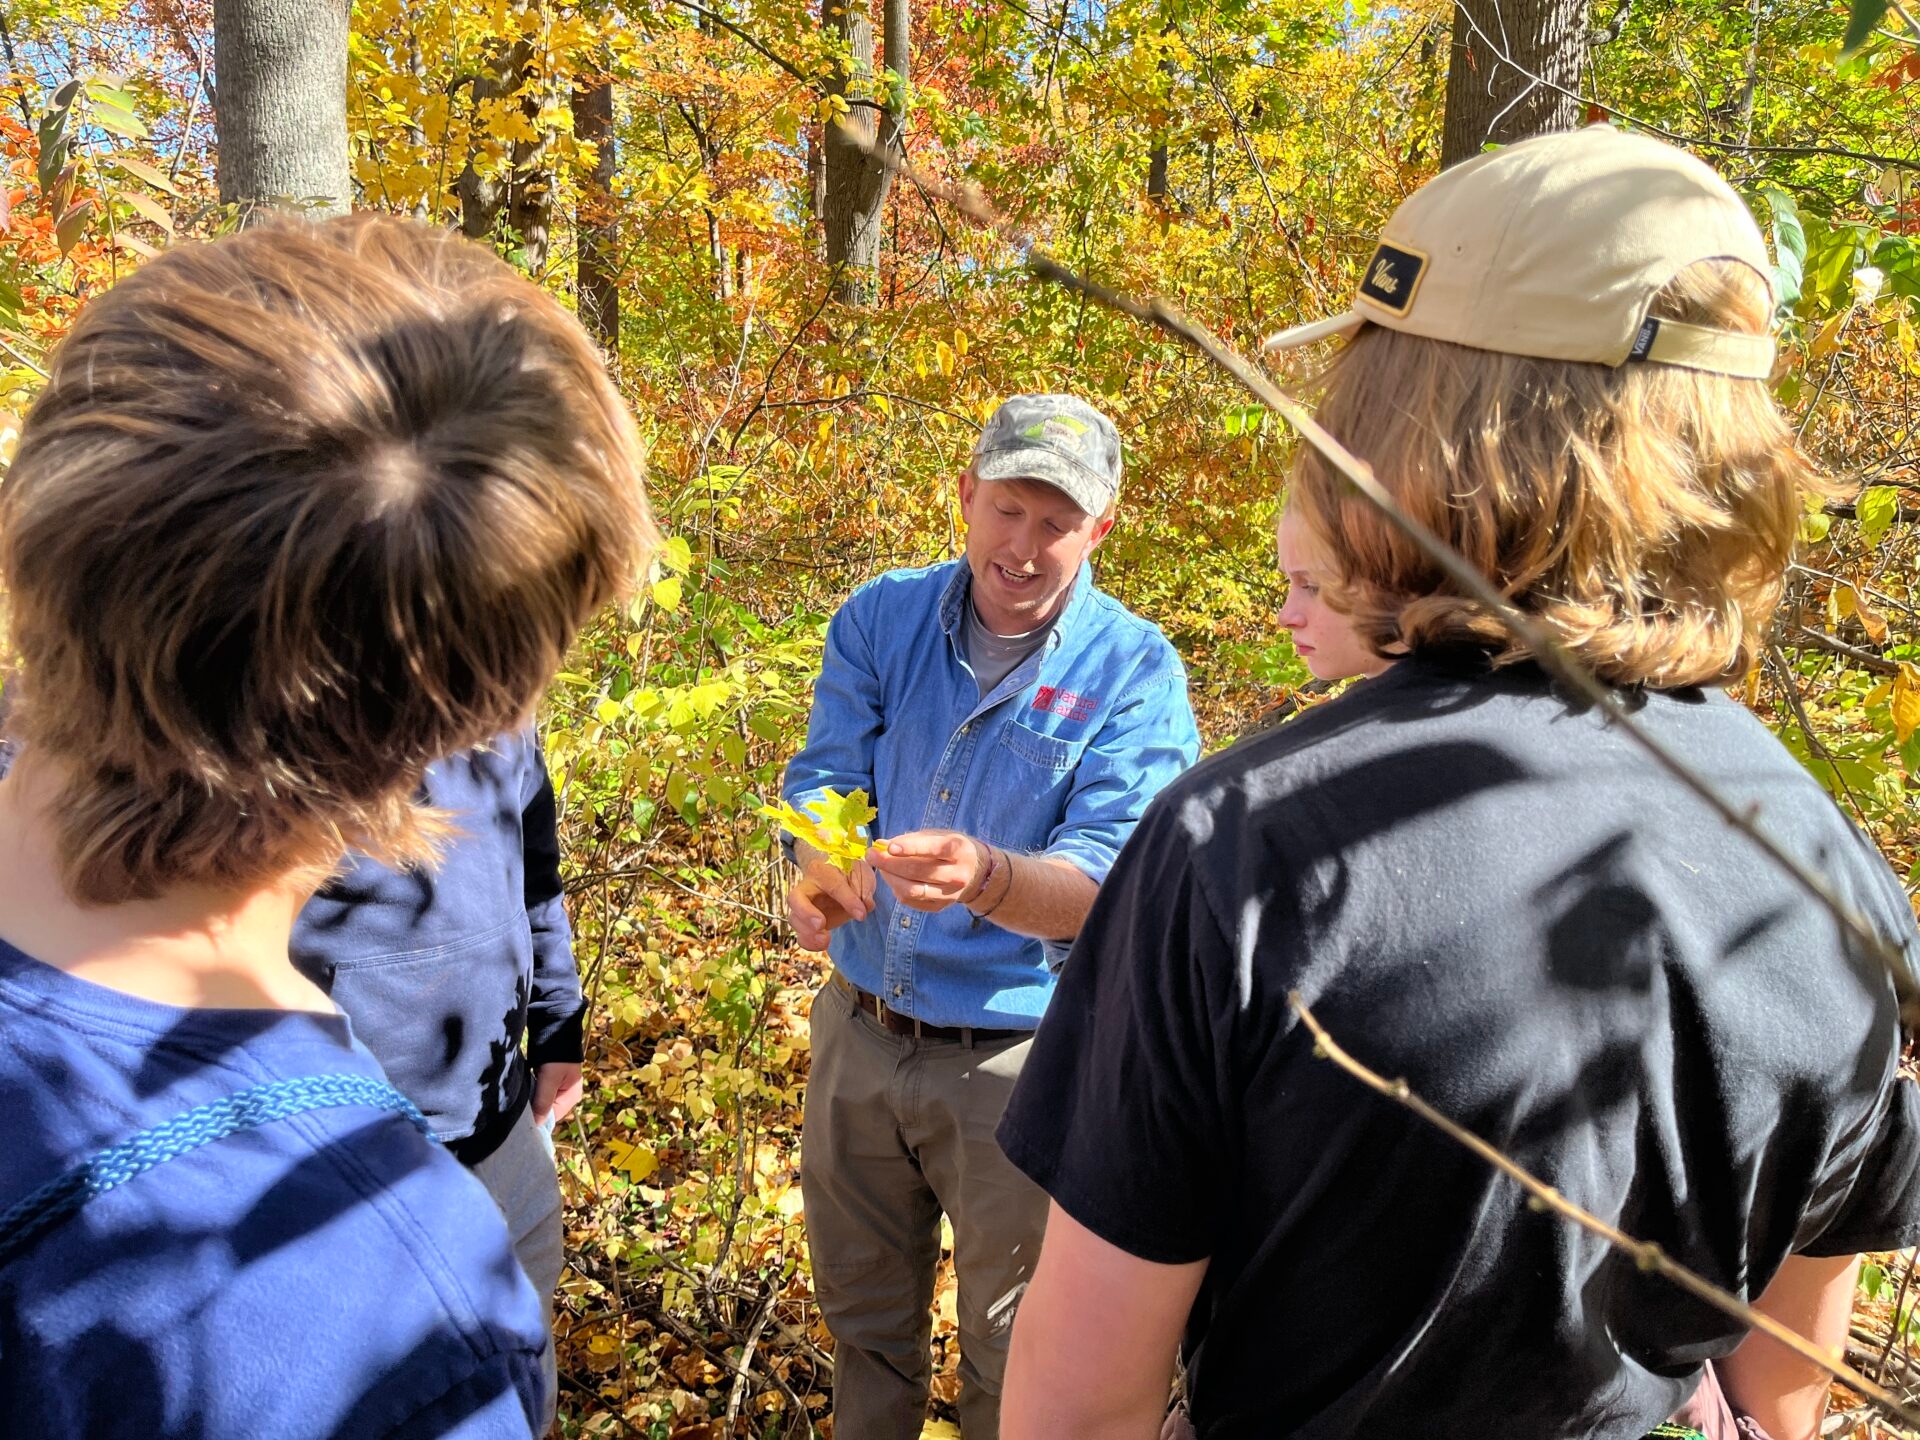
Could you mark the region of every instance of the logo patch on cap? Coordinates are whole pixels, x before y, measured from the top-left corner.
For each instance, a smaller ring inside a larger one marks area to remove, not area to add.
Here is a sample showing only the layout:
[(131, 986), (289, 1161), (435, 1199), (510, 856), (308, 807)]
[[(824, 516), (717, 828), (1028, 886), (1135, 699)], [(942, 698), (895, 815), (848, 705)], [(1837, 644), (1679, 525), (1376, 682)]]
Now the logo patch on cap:
[(1022, 437), (1037, 441), (1045, 441), (1058, 438), (1071, 445), (1074, 439), (1085, 435), (1089, 428), (1085, 423), (1069, 415), (1052, 415), (1027, 427), (1019, 432)]
[(1427, 254), (1382, 242), (1375, 251), (1359, 288), (1359, 293), (1379, 308), (1397, 316), (1404, 317), (1412, 306), (1429, 260)]

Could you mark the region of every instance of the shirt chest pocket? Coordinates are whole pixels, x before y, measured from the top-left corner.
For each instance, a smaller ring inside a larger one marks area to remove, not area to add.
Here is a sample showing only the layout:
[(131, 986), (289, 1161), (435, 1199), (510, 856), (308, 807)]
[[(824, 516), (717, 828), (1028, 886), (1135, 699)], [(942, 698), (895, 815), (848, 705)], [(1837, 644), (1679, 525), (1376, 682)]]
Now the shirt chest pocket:
[(1040, 733), (1017, 721), (1009, 721), (1000, 732), (999, 744), (1015, 758), (1054, 777), (1063, 777), (1076, 767), (1085, 747), (1085, 740), (1072, 741)]

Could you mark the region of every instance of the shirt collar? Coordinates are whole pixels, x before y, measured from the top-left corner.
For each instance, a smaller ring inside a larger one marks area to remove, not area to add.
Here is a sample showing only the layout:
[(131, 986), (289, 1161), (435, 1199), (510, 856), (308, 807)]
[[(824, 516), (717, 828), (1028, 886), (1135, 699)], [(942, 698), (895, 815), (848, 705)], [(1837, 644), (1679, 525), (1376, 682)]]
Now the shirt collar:
[[(972, 572), (963, 555), (952, 563), (955, 571), (940, 599), (939, 616), (942, 629), (950, 637), (956, 637), (964, 622)], [(1077, 627), (1091, 601), (1093, 578), (1090, 563), (1083, 560), (1065, 607), (1050, 631), (1048, 642), (1050, 646), (1056, 645)]]

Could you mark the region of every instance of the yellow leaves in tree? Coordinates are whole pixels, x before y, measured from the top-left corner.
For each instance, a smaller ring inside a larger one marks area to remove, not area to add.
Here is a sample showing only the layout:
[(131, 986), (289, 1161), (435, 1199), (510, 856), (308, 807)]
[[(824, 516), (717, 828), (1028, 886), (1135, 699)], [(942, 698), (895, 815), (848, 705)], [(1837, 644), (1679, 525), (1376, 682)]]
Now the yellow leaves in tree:
[(759, 812), (797, 840), (802, 840), (826, 856), (844, 872), (849, 872), (872, 846), (860, 832), (878, 815), (863, 788), (844, 795), (828, 787), (818, 799), (806, 802), (803, 812), (787, 802), (759, 807)]
[(1893, 682), (1890, 706), (1896, 741), (1904, 746), (1920, 728), (1920, 665), (1903, 662)]

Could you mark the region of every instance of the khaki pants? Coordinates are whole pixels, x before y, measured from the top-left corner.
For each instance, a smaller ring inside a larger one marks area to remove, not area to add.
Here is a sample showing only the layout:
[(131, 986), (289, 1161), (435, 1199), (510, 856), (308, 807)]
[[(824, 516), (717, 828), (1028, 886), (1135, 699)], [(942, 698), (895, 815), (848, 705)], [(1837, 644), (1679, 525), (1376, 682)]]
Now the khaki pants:
[(1045, 1227), (1048, 1197), (1003, 1156), (993, 1136), (1031, 1042), (1025, 1038), (975, 1044), (897, 1036), (857, 1009), (847, 991), (829, 981), (812, 1009), (812, 1065), (803, 1118), (802, 1187), (816, 1293), (835, 1341), (834, 1428), (837, 1440), (918, 1440), (929, 1396), (932, 1298), (943, 1210), (954, 1229), (962, 1383), (958, 1406), (965, 1440), (998, 1440), (1000, 1396), (1015, 1309), (1031, 1275)]

